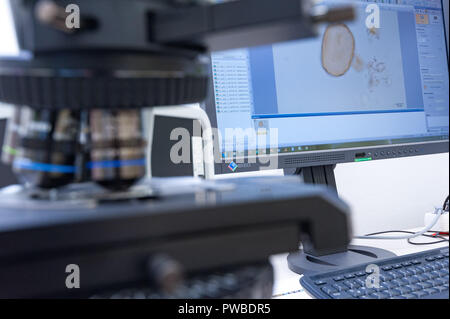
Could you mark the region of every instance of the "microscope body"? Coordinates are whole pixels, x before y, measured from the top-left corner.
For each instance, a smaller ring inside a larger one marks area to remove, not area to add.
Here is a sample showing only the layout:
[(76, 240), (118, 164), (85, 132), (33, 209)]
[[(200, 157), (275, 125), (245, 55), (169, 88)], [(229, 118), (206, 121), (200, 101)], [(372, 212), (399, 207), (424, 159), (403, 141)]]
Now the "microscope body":
[[(301, 241), (305, 249), (319, 255), (344, 250), (352, 236), (348, 220), (348, 207), (333, 194), (319, 187), (305, 186), (290, 178), (260, 178), (235, 182), (203, 181), (196, 179), (146, 179), (148, 163), (148, 144), (143, 111), (148, 108), (199, 103), (208, 95), (209, 51), (265, 44), (314, 36), (316, 22), (334, 22), (353, 18), (353, 9), (347, 7), (312, 13), (310, 0), (245, 0), (211, 4), (199, 1), (127, 0), (9, 0), (20, 53), (14, 57), (0, 57), (0, 101), (15, 106), (14, 116), (9, 120), (1, 159), (12, 167), (22, 185), (0, 190), (0, 297), (43, 297), (62, 296), (89, 297), (110, 288), (117, 289), (149, 282), (158, 289), (172, 292), (163, 296), (177, 296), (167, 285), (170, 281), (152, 266), (161, 260), (189, 274), (201, 274), (222, 267), (263, 263), (266, 271), (268, 255), (297, 250)], [(68, 292), (62, 276), (67, 265), (78, 265), (87, 278), (82, 290)], [(74, 5), (79, 8), (79, 25), (66, 24)], [(182, 271), (175, 271), (174, 276), (178, 278)]]

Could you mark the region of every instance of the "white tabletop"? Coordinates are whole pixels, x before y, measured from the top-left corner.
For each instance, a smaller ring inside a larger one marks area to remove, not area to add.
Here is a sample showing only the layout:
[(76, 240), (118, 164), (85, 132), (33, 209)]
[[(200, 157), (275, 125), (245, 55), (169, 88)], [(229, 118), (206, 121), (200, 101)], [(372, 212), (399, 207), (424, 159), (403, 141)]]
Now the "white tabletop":
[[(287, 262), (287, 254), (272, 256), (271, 261), (274, 268), (275, 275), (275, 279), (273, 293), (275, 299), (311, 299), (311, 297), (301, 286), (299, 282), (301, 276), (288, 269)], [(444, 243), (430, 245), (420, 246), (410, 244), (405, 240), (365, 240), (357, 239), (351, 243), (355, 245), (359, 245), (383, 248), (391, 251), (399, 256), (442, 247), (449, 246), (448, 242)], [(434, 240), (429, 238), (422, 237), (413, 240), (416, 242)]]

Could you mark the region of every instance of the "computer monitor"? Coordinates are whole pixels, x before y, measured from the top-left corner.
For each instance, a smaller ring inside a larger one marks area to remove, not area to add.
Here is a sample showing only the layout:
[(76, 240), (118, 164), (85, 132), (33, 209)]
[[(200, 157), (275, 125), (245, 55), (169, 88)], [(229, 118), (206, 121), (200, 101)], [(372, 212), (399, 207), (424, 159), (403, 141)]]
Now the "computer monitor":
[[(216, 174), (259, 170), (268, 166), (271, 158), (277, 158), (277, 167), (293, 171), (302, 167), (309, 182), (334, 184), (328, 180), (336, 163), (371, 161), (445, 152), (449, 150), (449, 77), (446, 29), (448, 34), (448, 1), (434, 0), (356, 1), (357, 20), (346, 24), (324, 25), (318, 28), (318, 38), (265, 46), (213, 53), (211, 95), (205, 106), (214, 127), (222, 134), (217, 140)], [(255, 132), (256, 144), (245, 133), (243, 138), (225, 132), (233, 129), (245, 131), (249, 129)], [(261, 138), (269, 147), (261, 148), (258, 141), (262, 134), (273, 135), (272, 130), (276, 131), (277, 139)]]

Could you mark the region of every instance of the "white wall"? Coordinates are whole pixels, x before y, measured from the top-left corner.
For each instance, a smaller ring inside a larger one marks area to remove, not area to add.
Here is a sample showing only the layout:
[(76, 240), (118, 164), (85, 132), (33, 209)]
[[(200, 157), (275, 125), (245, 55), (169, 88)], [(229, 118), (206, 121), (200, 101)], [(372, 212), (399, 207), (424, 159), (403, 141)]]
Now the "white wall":
[[(449, 154), (431, 155), (407, 158), (367, 162), (355, 164), (353, 163), (337, 165), (336, 176), (339, 194), (352, 208), (352, 220), (355, 234), (364, 234), (377, 231), (410, 229), (424, 226), (424, 213), (433, 210), (435, 206), (441, 206), (445, 198), (449, 193)], [(271, 174), (282, 175), (282, 170), (278, 171), (234, 174), (233, 177), (263, 175)]]
[(13, 108), (9, 105), (1, 103), (0, 104), (0, 119), (5, 118), (9, 118), (12, 114)]
[(395, 229), (405, 229), (424, 226), (424, 214), (428, 211), (433, 211), (434, 207), (441, 206), (445, 198), (449, 193), (449, 153), (444, 154), (431, 155), (407, 158), (360, 163), (362, 165), (350, 164), (339, 165), (336, 170), (336, 175), (339, 193), (352, 207), (354, 229), (356, 234)]

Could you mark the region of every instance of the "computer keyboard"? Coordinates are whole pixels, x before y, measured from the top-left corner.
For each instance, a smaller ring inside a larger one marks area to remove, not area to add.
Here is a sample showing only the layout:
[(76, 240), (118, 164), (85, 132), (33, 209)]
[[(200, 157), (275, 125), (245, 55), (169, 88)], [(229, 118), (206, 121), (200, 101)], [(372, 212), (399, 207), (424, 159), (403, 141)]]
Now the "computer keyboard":
[(271, 264), (268, 262), (245, 266), (239, 266), (223, 270), (219, 270), (208, 273), (198, 274), (185, 280), (181, 285), (171, 292), (162, 292), (147, 284), (101, 292), (93, 295), (89, 298), (96, 299), (231, 299), (246, 299), (250, 298), (263, 299), (269, 298), (272, 294), (273, 282), (273, 269)]
[[(371, 271), (366, 267), (371, 264), (366, 264), (324, 273), (303, 276), (300, 281), (305, 290), (315, 298), (326, 299), (449, 299), (449, 248), (441, 248), (418, 253), (381, 260), (373, 263), (378, 267), (375, 271)], [(378, 283), (374, 285), (374, 274), (379, 274)], [(368, 275), (372, 276), (367, 280)]]

